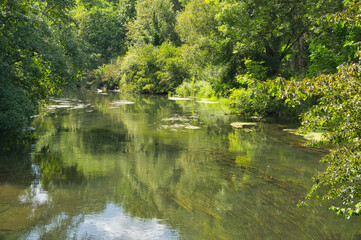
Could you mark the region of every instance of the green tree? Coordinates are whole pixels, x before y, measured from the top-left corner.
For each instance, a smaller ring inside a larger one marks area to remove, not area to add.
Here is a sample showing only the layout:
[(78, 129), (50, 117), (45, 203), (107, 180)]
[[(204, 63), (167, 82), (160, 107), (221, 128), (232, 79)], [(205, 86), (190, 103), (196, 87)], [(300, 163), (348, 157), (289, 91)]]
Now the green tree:
[(212, 63), (216, 57), (218, 52), (214, 45), (219, 35), (217, 28), (217, 22), (214, 17), (216, 13), (214, 7), (202, 0), (193, 0), (188, 3), (183, 11), (181, 11), (177, 17), (176, 29), (183, 43), (183, 57), (192, 69), (192, 74), (196, 76), (200, 75), (202, 71), (206, 68), (208, 64)]
[[(72, 21), (67, 12), (74, 6), (75, 2), (70, 0), (29, 1), (21, 1), (5, 0), (0, 3), (0, 85), (1, 89), (0, 94), (1, 103), (0, 114), (1, 116), (0, 125), (1, 134), (7, 134), (11, 131), (21, 134), (23, 128), (28, 125), (30, 118), (40, 101), (59, 90), (63, 85), (73, 81), (81, 72), (84, 66), (80, 60), (81, 51), (71, 25)], [(11, 118), (14, 122), (5, 121)]]
[[(360, 62), (361, 52), (357, 51), (354, 60), (340, 65), (336, 73), (327, 75), (321, 75), (315, 78), (283, 83), (283, 96), (290, 104), (294, 106), (302, 104), (306, 100), (312, 98), (317, 99), (317, 103), (302, 115), (302, 126), (300, 131), (307, 132), (314, 131), (322, 128), (328, 130), (323, 136), (323, 140), (317, 142), (317, 144), (331, 143), (337, 146), (331, 153), (325, 156), (322, 161), (328, 166), (325, 171), (317, 175), (314, 179), (314, 184), (306, 199), (322, 196), (323, 200), (336, 200), (330, 209), (347, 216), (361, 215), (361, 190), (360, 186), (361, 176), (361, 147), (360, 142), (361, 132), (360, 128), (361, 110), (361, 67)], [(360, 16), (361, 4), (357, 1), (345, 1), (346, 10), (329, 17), (329, 20), (348, 28), (360, 30), (361, 26)]]
[[(335, 9), (326, 1), (276, 1), (260, 0), (230, 1), (227, 0), (223, 1), (210, 1), (217, 7), (218, 11), (217, 18), (221, 24), (220, 28), (233, 53), (239, 56), (235, 64), (241, 64), (243, 58), (249, 58), (254, 61), (263, 62), (263, 65), (268, 68), (267, 75), (270, 77), (275, 76), (282, 72), (282, 65), (290, 54), (297, 49), (296, 47), (300, 41), (306, 37), (306, 33), (310, 31), (315, 19), (323, 14), (326, 10), (331, 12)], [(337, 6), (340, 1), (335, 4), (333, 1), (333, 6)]]
[(310, 76), (315, 76), (321, 73), (335, 73), (337, 70), (337, 66), (348, 61), (355, 61), (356, 59), (354, 55), (357, 49), (357, 45), (353, 44), (361, 40), (361, 32), (359, 27), (355, 26), (347, 26), (337, 21), (331, 21), (333, 15), (327, 15), (319, 19), (317, 26), (313, 32), (309, 47), (310, 49), (310, 64), (308, 72), (309, 72)]
[(139, 0), (136, 4), (136, 16), (134, 20), (128, 23), (128, 38), (130, 46), (138, 46), (144, 44), (151, 44), (155, 46), (159, 46), (166, 42), (170, 42), (176, 45), (180, 44), (179, 37), (175, 30), (176, 14), (173, 9), (173, 4), (168, 0)]
[(97, 56), (104, 61), (108, 61), (113, 58), (126, 53), (126, 24), (134, 15), (134, 1), (127, 0), (123, 0), (116, 4), (109, 1), (104, 0), (91, 4), (79, 4), (76, 9), (73, 10), (74, 19), (77, 21), (79, 29), (79, 35), (88, 45), (87, 49), (88, 53)]
[[(229, 90), (232, 86), (233, 78), (227, 75), (230, 60), (227, 49), (219, 43), (223, 40), (221, 34), (218, 29), (219, 23), (216, 19), (216, 7), (202, 0), (186, 1), (187, 3), (183, 11), (181, 11), (177, 17), (177, 22), (176, 29), (180, 36), (183, 43), (181, 53), (182, 57), (187, 65), (192, 76), (192, 82), (185, 82), (177, 92), (183, 95), (187, 92), (186, 89), (192, 89), (193, 87), (200, 86), (204, 89), (208, 88), (207, 93), (215, 93), (215, 88), (217, 91), (217, 95), (221, 95)], [(199, 91), (190, 91), (195, 94)], [(213, 89), (208, 89), (211, 84)]]
[(167, 93), (170, 91), (174, 91), (175, 88), (182, 83), (184, 79), (188, 78), (189, 74), (179, 54), (179, 48), (167, 43), (165, 43), (158, 47), (149, 44), (145, 44), (140, 47), (131, 49), (121, 62), (121, 67), (118, 78), (120, 82), (120, 86), (123, 91), (131, 91), (147, 93)]

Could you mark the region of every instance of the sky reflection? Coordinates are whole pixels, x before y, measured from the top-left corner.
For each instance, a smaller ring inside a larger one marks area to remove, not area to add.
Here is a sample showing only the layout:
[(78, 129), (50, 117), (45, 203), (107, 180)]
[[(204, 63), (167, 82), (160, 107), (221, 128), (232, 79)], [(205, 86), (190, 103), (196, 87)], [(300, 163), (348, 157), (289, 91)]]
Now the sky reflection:
[(20, 239), (33, 239), (31, 240), (43, 239), (47, 237), (60, 237), (60, 240), (64, 235), (65, 230), (66, 239), (99, 239), (120, 240), (125, 239), (129, 240), (154, 239), (177, 239), (178, 235), (176, 231), (171, 229), (160, 222), (163, 220), (155, 219), (149, 219), (133, 218), (124, 213), (122, 208), (111, 203), (108, 203), (103, 213), (94, 214), (80, 215), (72, 218), (72, 225), (62, 224), (69, 218), (64, 215), (59, 216), (53, 219), (52, 223), (44, 226), (35, 227), (22, 238)]

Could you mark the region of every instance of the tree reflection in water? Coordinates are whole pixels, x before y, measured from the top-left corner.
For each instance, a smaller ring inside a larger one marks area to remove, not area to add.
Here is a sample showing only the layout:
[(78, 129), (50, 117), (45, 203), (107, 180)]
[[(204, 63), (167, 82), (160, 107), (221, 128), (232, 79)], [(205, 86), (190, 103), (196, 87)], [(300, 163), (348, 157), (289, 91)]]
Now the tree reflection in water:
[[(37, 145), (30, 161), (38, 168), (39, 176), (16, 194), (18, 208), (11, 206), (12, 215), (27, 216), (26, 220), (14, 218), (8, 222), (22, 226), (18, 228), (6, 224), (11, 236), (39, 239), (43, 238), (66, 239), (70, 238), (145, 239), (171, 239), (175, 238), (192, 239), (339, 239), (351, 239), (357, 236), (358, 219), (347, 222), (328, 213), (325, 207), (298, 209), (296, 205), (311, 184), (311, 177), (319, 167), (318, 162), (320, 156), (285, 144), (270, 135), (267, 123), (250, 130), (235, 130), (230, 127), (230, 122), (237, 120), (237, 116), (225, 115), (219, 106), (190, 102), (175, 102), (159, 97), (148, 97), (127, 95), (91, 96), (85, 100), (93, 105), (95, 110), (90, 112), (83, 109), (51, 115), (36, 122), (38, 137)], [(162, 120), (176, 115), (184, 117), (192, 125), (201, 129), (165, 128)], [(114, 108), (110, 102), (125, 100), (135, 103)], [(29, 203), (38, 197), (36, 208)], [(2, 221), (6, 215), (0, 215)]]

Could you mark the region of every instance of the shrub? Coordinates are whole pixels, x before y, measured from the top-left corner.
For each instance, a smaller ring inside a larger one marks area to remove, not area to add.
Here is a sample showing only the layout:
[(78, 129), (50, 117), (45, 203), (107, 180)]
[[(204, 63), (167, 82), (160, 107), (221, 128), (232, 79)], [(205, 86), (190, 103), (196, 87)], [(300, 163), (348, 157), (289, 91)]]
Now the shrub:
[(215, 96), (215, 92), (212, 87), (210, 83), (205, 81), (194, 81), (194, 77), (192, 82), (188, 81), (183, 82), (176, 90), (176, 95), (180, 96), (181, 97), (187, 97), (192, 96), (190, 97), (207, 98), (211, 98)]
[(120, 83), (120, 89), (125, 92), (154, 93), (156, 89), (152, 89), (150, 84), (156, 82), (155, 72), (159, 71), (155, 64), (156, 61), (155, 50), (156, 47), (146, 44), (136, 49), (134, 48), (129, 51), (124, 58), (121, 64), (121, 67), (117, 78)]
[(249, 77), (249, 75), (241, 75), (237, 77), (237, 81), (245, 88), (232, 89), (228, 101), (233, 111), (247, 115), (277, 116), (297, 118), (301, 112), (307, 111), (314, 101), (311, 99), (298, 106), (292, 108), (287, 105), (284, 100), (278, 98), (281, 85), (285, 83), (283, 78), (279, 78), (275, 80), (271, 80), (264, 82), (255, 80)]
[[(361, 63), (350, 63), (339, 66), (338, 70), (335, 74), (323, 75), (310, 79), (307, 78), (297, 82), (288, 82), (284, 87), (280, 89), (283, 98), (292, 106), (296, 106), (301, 104), (311, 98), (316, 98), (318, 102), (301, 115), (302, 125), (299, 131), (305, 133), (314, 131), (321, 128), (329, 130), (323, 135), (323, 139), (314, 144), (331, 144), (338, 146), (321, 160), (328, 166), (325, 171), (314, 176), (314, 184), (306, 199), (317, 198), (321, 198), (325, 200), (335, 200), (333, 205), (329, 208), (339, 214), (344, 214), (349, 217), (356, 215), (361, 215), (361, 146), (360, 142), (361, 134), (360, 122), (361, 116), (361, 99), (360, 95), (361, 83)], [(358, 53), (357, 57), (361, 57), (361, 53)]]
[(4, 137), (5, 136), (11, 137), (18, 136), (24, 136), (26, 132), (25, 129), (29, 125), (31, 117), (35, 112), (35, 105), (31, 102), (27, 93), (19, 87), (15, 87), (7, 85), (2, 85), (0, 88), (0, 136)]
[(104, 64), (96, 69), (90, 72), (87, 77), (87, 85), (93, 88), (103, 89), (104, 88), (110, 90), (117, 88), (119, 84), (117, 78), (117, 72), (119, 71), (120, 67), (121, 60), (118, 58), (113, 64), (113, 62), (109, 64)]
[(120, 87), (123, 91), (145, 93), (166, 93), (174, 91), (176, 87), (180, 85), (183, 81), (185, 79), (189, 77), (189, 73), (179, 54), (179, 49), (171, 44), (165, 43), (158, 47), (147, 44), (132, 50), (126, 55), (121, 63), (121, 67), (117, 77), (120, 83)]
[(232, 89), (230, 95), (228, 99), (230, 105), (236, 113), (237, 112), (242, 113), (247, 115), (250, 114), (255, 115), (262, 114), (266, 111), (267, 103), (267, 102), (262, 101), (261, 97), (259, 95), (255, 94), (255, 89), (247, 88), (249, 89), (241, 88), (239, 89)]

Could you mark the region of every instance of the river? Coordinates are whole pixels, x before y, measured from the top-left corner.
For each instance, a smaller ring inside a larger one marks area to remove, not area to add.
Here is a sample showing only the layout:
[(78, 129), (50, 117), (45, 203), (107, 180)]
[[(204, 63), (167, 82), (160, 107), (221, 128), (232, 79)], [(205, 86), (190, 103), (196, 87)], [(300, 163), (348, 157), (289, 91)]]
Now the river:
[(53, 99), (53, 104), (48, 107), (49, 114), (44, 117), (35, 116), (32, 127), (35, 140), (31, 145), (2, 155), (0, 159), (0, 239), (208, 239), (361, 239), (360, 218), (348, 220), (329, 211), (327, 203), (312, 201), (309, 207), (297, 208), (297, 203), (302, 200), (312, 185), (311, 177), (325, 167), (319, 162), (323, 153), (299, 145), (300, 139), (281, 130), (290, 127), (277, 122), (269, 123), (263, 122), (238, 128), (231, 127), (230, 123), (244, 121), (235, 115), (229, 114), (229, 110), (220, 104), (176, 99), (171, 100), (162, 96), (147, 96), (111, 93), (96, 93), (88, 91)]

